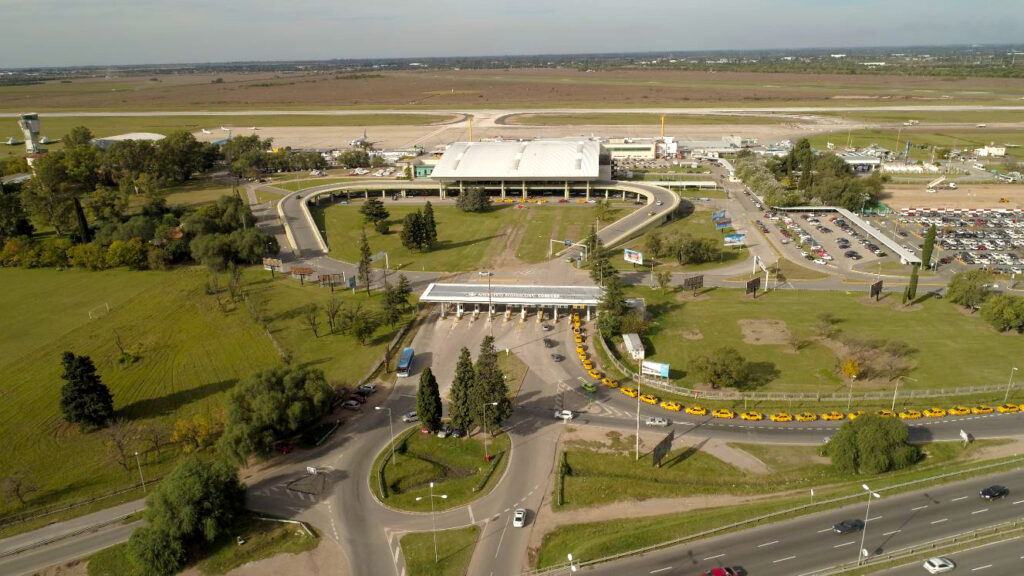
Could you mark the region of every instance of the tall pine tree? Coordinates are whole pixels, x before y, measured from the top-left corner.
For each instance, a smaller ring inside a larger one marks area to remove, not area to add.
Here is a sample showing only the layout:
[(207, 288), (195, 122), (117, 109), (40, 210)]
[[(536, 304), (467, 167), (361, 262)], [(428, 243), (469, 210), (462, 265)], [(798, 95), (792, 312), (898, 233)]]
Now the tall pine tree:
[(359, 280), (365, 285), (367, 296), (370, 292), (371, 266), (371, 251), (365, 231), (363, 228), (360, 241), (360, 259), (358, 263), (358, 267), (357, 272)]
[(460, 352), (459, 358), (456, 365), (455, 373), (450, 392), (450, 407), (449, 414), (452, 426), (459, 429), (468, 430), (474, 422), (472, 412), (471, 395), (474, 391), (476, 378), (469, 348), (463, 347)]
[(423, 211), (423, 222), (425, 234), (424, 237), (427, 249), (432, 249), (437, 241), (437, 230), (435, 216), (431, 202), (428, 200), (425, 205)]
[(62, 378), (65, 382), (61, 390), (60, 408), (65, 419), (70, 422), (95, 427), (105, 424), (113, 415), (113, 400), (109, 389), (102, 383), (92, 360), (87, 356), (79, 356), (69, 352), (63, 352), (62, 359), (64, 371)]
[(408, 249), (422, 249), (423, 245), (424, 227), (423, 220), (421, 212), (417, 210), (406, 215), (401, 232), (401, 239), (402, 245)]
[(926, 233), (922, 250), (922, 264), (925, 269), (930, 268), (936, 234), (936, 227), (933, 223), (929, 228)]
[[(494, 338), (488, 334), (481, 344), (476, 364), (476, 393), (471, 396), (475, 403), (473, 416), (482, 426), (485, 422), (487, 430), (492, 435), (499, 431), (502, 423), (511, 415), (512, 409), (504, 374), (498, 363), (498, 357), (494, 345)], [(497, 403), (496, 407), (488, 405), (492, 403)], [(479, 418), (485, 418), (482, 422)]]
[(438, 430), (441, 424), (442, 406), (437, 382), (430, 368), (428, 367), (422, 371), (417, 392), (417, 413), (424, 427), (431, 432)]

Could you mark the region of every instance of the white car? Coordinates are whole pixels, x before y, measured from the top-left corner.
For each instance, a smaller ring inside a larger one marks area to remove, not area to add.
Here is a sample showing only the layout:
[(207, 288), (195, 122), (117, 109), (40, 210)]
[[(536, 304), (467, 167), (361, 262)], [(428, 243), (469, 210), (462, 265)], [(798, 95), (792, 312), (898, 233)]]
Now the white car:
[(345, 409), (354, 410), (356, 411), (361, 410), (361, 404), (356, 400), (351, 400), (351, 399), (346, 401), (341, 405)]
[(513, 527), (519, 528), (524, 527), (527, 513), (525, 509), (520, 508), (515, 510), (512, 522)]
[(663, 201), (660, 201), (660, 200), (656, 202), (657, 207), (658, 206), (662, 206), (663, 205)]
[(406, 423), (417, 422), (419, 419), (417, 412), (415, 410), (409, 412), (402, 416), (402, 421)]
[(669, 421), (665, 418), (661, 417), (648, 417), (645, 423), (647, 426), (660, 427), (664, 427), (669, 425)]
[(935, 557), (927, 559), (923, 564), (924, 569), (931, 574), (937, 574), (949, 572), (955, 569), (955, 563), (949, 559), (944, 557)]
[(574, 414), (571, 410), (565, 409), (560, 410), (555, 410), (554, 414), (554, 418), (569, 421), (574, 418)]
[(493, 275), (490, 271), (484, 270), (482, 270), (478, 272), (479, 276), (488, 277), (492, 276)]

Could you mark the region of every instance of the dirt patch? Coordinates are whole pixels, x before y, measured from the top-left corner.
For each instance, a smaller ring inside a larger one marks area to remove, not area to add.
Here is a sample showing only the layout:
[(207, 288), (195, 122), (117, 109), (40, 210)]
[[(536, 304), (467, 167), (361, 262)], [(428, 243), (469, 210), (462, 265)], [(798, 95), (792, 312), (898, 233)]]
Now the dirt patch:
[(498, 269), (504, 269), (518, 266), (523, 263), (516, 257), (516, 251), (525, 231), (525, 226), (514, 225), (504, 227), (498, 232), (497, 237), (492, 240), (486, 251), (484, 262), (490, 262), (489, 266)]
[(700, 293), (694, 295), (692, 291), (686, 290), (678, 293), (675, 297), (676, 301), (687, 302), (697, 302), (704, 301), (710, 299), (710, 296)]
[[(278, 576), (282, 574), (301, 574), (315, 576), (326, 574), (348, 576), (349, 572), (349, 564), (335, 543), (331, 541), (325, 532), (321, 531), (321, 541), (317, 548), (310, 551), (297, 554), (281, 554), (262, 560), (248, 563), (228, 572), (225, 576)], [(181, 576), (204, 576), (203, 572), (194, 567), (181, 572)]]
[[(1010, 184), (973, 184), (957, 190), (942, 190), (931, 194), (926, 191), (926, 184), (886, 185), (881, 199), (884, 203), (897, 210), (904, 208), (1000, 208), (1018, 209), (1024, 207), (1024, 187)], [(1005, 198), (1010, 202), (999, 202)]]
[(788, 345), (791, 340), (791, 335), (784, 321), (772, 319), (739, 319), (738, 322), (745, 343), (756, 345)]
[(681, 335), (684, 339), (691, 340), (700, 340), (704, 338), (703, 334), (696, 328), (692, 328), (682, 332)]
[(48, 567), (42, 570), (33, 572), (33, 576), (86, 576), (88, 573), (87, 566), (87, 562), (80, 560), (74, 560), (69, 562)]

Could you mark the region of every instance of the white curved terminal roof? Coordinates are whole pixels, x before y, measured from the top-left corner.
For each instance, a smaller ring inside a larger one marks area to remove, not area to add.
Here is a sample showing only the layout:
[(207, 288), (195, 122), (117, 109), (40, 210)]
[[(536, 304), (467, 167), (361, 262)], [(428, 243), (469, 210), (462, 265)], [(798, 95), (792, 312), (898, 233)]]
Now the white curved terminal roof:
[(431, 178), (445, 180), (577, 180), (597, 179), (599, 175), (599, 161), (600, 143), (592, 140), (557, 139), (547, 140), (492, 142), (455, 142), (447, 149), (433, 171)]
[(473, 284), (458, 284), (430, 283), (419, 298), (420, 302), (479, 304), (527, 305), (594, 306), (599, 304), (603, 294), (603, 289), (597, 286), (541, 286), (492, 284), (489, 288), (485, 283)]

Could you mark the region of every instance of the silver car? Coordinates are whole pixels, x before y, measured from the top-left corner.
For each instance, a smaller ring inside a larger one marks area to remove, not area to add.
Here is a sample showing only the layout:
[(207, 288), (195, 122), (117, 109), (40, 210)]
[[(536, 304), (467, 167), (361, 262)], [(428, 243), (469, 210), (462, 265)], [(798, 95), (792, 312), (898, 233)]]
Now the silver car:
[(943, 557), (935, 557), (927, 559), (923, 564), (924, 569), (931, 574), (937, 574), (949, 572), (955, 569), (955, 563), (950, 559)]
[(669, 425), (669, 421), (665, 418), (661, 417), (648, 417), (645, 423), (647, 426), (658, 427), (665, 427)]
[(512, 522), (513, 527), (519, 528), (524, 527), (527, 513), (525, 509), (520, 508), (515, 510)]
[(406, 423), (417, 422), (419, 419), (417, 412), (415, 410), (407, 413), (402, 416), (402, 421)]

